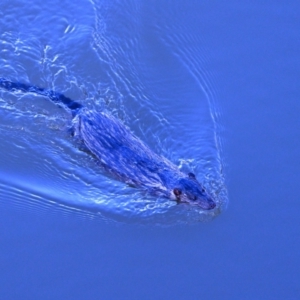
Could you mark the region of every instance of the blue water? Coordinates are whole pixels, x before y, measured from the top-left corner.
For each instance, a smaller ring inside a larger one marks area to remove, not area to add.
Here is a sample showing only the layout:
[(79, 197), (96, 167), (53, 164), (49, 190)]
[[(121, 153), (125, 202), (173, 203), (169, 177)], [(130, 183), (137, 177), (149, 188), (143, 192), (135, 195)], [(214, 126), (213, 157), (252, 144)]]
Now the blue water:
[(33, 3), (22, 1), (4, 1), (0, 14), (0, 61), (2, 77), (56, 90), (92, 109), (107, 111), (121, 120), (157, 153), (166, 157), (185, 171), (193, 171), (215, 197), (219, 207), (212, 212), (205, 212), (164, 200), (146, 197), (142, 193), (104, 175), (93, 158), (81, 149), (70, 136), (71, 116), (40, 95), (0, 91), (0, 130), (1, 142), (0, 175), (1, 264), (0, 291), (2, 299), (298, 299), (300, 295), (299, 280), (299, 204), (297, 189), (299, 178), (300, 123), (298, 35), (300, 6), (295, 0), (288, 3), (227, 1), (223, 4), (216, 1), (76, 1), (52, 1), (51, 5), (37, 0)]

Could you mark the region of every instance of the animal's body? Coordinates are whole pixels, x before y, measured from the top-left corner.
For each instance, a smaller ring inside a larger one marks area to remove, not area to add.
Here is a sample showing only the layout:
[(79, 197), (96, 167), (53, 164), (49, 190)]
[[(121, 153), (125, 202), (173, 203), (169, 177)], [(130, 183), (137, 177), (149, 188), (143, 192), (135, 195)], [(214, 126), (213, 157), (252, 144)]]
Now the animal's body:
[(87, 149), (98, 159), (100, 164), (110, 173), (119, 180), (124, 182), (132, 186), (142, 188), (155, 195), (159, 195), (180, 202), (192, 204), (206, 210), (213, 209), (216, 205), (212, 198), (205, 190), (192, 173), (186, 174), (182, 172), (172, 163), (167, 159), (154, 153), (151, 149), (132, 133), (121, 121), (110, 115), (103, 112), (98, 112), (89, 110), (77, 102), (59, 93), (41, 88), (21, 83), (13, 82), (0, 77), (0, 87), (10, 91), (16, 91), (30, 92), (46, 96), (55, 103), (70, 111), (73, 117), (73, 132), (75, 136), (81, 139)]

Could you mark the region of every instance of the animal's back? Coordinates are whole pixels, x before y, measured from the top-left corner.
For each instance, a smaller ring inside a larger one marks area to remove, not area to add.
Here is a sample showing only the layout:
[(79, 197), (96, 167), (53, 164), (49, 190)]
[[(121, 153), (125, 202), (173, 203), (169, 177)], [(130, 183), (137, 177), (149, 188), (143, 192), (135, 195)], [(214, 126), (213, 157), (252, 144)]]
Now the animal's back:
[(211, 196), (197, 179), (193, 173), (184, 174), (173, 164), (165, 158), (156, 154), (139, 139), (123, 124), (113, 116), (88, 110), (79, 103), (57, 92), (18, 82), (13, 82), (4, 78), (0, 78), (0, 87), (10, 91), (20, 90), (20, 91), (39, 94), (47, 97), (53, 102), (71, 112), (73, 117), (74, 133), (83, 141), (85, 145), (98, 159), (101, 165), (109, 172), (120, 180), (134, 186), (144, 188), (151, 193), (159, 194), (178, 202), (189, 203), (193, 205), (197, 205), (203, 209), (213, 209), (216, 205)]
[(94, 111), (89, 111), (83, 108), (74, 120), (75, 126), (75, 133), (81, 137), (87, 147), (99, 160), (104, 167), (110, 172), (129, 184), (150, 188), (157, 188), (161, 190), (164, 184), (161, 176), (165, 170), (171, 170), (178, 174), (178, 169), (168, 160), (159, 156), (149, 149), (142, 141), (132, 134), (130, 130), (115, 118), (102, 112), (98, 113)]

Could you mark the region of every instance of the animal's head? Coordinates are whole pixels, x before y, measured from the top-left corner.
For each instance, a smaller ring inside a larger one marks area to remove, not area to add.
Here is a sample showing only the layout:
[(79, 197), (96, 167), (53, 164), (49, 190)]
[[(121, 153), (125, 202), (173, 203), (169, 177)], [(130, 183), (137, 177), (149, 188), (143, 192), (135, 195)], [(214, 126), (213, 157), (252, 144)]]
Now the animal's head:
[(179, 203), (187, 203), (192, 205), (197, 206), (205, 210), (209, 210), (215, 208), (216, 204), (211, 197), (207, 192), (203, 186), (199, 183), (193, 173), (189, 173), (187, 177), (179, 179), (176, 186), (171, 193), (173, 198)]

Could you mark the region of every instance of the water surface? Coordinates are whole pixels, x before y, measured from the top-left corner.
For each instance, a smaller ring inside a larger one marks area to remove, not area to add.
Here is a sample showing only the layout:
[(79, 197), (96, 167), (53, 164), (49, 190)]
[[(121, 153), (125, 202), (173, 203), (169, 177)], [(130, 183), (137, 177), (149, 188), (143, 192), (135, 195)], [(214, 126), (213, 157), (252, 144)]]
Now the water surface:
[[(175, 298), (180, 299), (298, 299), (300, 295), (299, 284), (299, 205), (297, 187), (299, 180), (299, 64), (298, 51), (299, 5), (295, 0), (284, 4), (269, 1), (239, 2), (233, 0), (222, 4), (216, 1), (175, 1), (81, 1), (74, 4), (64, 1), (54, 1), (51, 5), (40, 2), (4, 1), (1, 11), (0, 26), (1, 76), (57, 90), (93, 109), (106, 110), (119, 118), (155, 151), (165, 156), (185, 170), (192, 170), (218, 197), (222, 213), (215, 218), (150, 199), (144, 199), (140, 193), (101, 174), (92, 158), (80, 149), (69, 135), (70, 115), (40, 96), (0, 91), (0, 127), (1, 143), (0, 172), (1, 267), (0, 288), (3, 299), (142, 299)], [(227, 187), (230, 201), (226, 210), (227, 198)]]
[[(213, 196), (218, 207), (212, 212), (204, 212), (190, 207), (178, 206), (174, 202), (148, 197), (140, 192), (105, 176), (94, 159), (81, 150), (79, 145), (70, 137), (71, 116), (46, 100), (43, 96), (22, 93), (17, 91), (9, 92), (2, 91), (2, 136), (9, 144), (3, 144), (3, 174), (10, 174), (10, 181), (3, 175), (3, 184), (22, 191), (25, 199), (29, 193), (34, 193), (42, 201), (34, 201), (34, 206), (56, 204), (65, 207), (82, 209), (82, 213), (91, 212), (103, 218), (112, 218), (116, 221), (169, 224), (197, 222), (213, 218), (227, 205), (227, 192), (224, 179), (221, 142), (214, 88), (204, 64), (205, 59), (196, 34), (190, 33), (184, 22), (176, 24), (176, 28), (170, 29), (168, 20), (171, 16), (159, 6), (148, 7), (147, 3), (142, 4), (94, 1), (73, 4), (58, 2), (56, 7), (66, 5), (59, 13), (53, 13), (53, 8), (37, 3), (33, 6), (22, 5), (22, 17), (31, 20), (29, 28), (22, 27), (24, 19), (16, 18), (13, 30), (10, 21), (16, 14), (14, 7), (7, 5), (5, 17), (2, 22), (3, 32), (1, 41), (3, 54), (1, 63), (4, 77), (19, 82), (24, 82), (61, 92), (92, 110), (105, 111), (121, 119), (131, 130), (157, 153), (167, 157), (184, 171), (196, 173), (199, 181), (203, 183)], [(34, 11), (41, 9), (38, 17), (34, 17)], [(16, 165), (7, 165), (6, 160)], [(78, 22), (74, 16), (81, 16)], [(174, 6), (174, 16), (178, 13)]]

